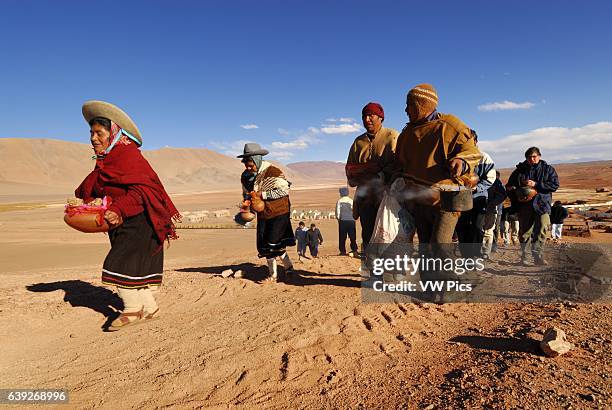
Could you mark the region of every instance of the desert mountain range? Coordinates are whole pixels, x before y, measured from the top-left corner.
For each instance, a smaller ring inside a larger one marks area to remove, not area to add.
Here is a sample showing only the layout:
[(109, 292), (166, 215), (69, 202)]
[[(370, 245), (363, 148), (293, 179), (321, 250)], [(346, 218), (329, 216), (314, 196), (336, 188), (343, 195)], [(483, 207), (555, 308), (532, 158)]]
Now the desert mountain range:
[[(92, 150), (88, 144), (49, 139), (0, 138), (0, 192), (4, 195), (31, 195), (70, 194), (93, 167)], [(169, 192), (180, 193), (240, 189), (239, 175), (244, 169), (237, 159), (208, 149), (190, 148), (165, 148), (156, 150), (142, 151), (159, 175)], [(314, 161), (312, 162), (299, 162), (285, 165), (277, 164), (283, 169), (295, 187), (331, 184), (340, 184), (344, 182), (344, 164), (330, 161)], [(554, 164), (563, 186), (574, 188), (592, 188), (609, 185), (612, 180), (612, 161), (598, 161), (594, 162), (563, 164)], [(505, 182), (512, 169), (502, 169), (502, 178)]]
[[(94, 162), (91, 158), (94, 153), (88, 144), (48, 139), (0, 138), (0, 190), (3, 195), (31, 195), (70, 194), (93, 168)], [(158, 174), (169, 192), (178, 193), (240, 189), (240, 175), (244, 168), (237, 159), (208, 149), (190, 148), (165, 148), (156, 150), (142, 150), (144, 154)], [(295, 168), (276, 163), (282, 168), (291, 182), (296, 186), (332, 183), (343, 183), (344, 172), (331, 174), (324, 171), (325, 166), (302, 166), (298, 163)]]

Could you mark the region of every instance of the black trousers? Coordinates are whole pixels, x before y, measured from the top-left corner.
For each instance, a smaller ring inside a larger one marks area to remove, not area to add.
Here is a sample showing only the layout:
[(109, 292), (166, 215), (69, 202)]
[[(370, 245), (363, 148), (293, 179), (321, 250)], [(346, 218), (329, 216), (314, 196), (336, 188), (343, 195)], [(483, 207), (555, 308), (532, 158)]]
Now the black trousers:
[(456, 227), (456, 232), (459, 239), (459, 248), (461, 253), (464, 258), (481, 256), (481, 251), (484, 234), (483, 226), (486, 209), (486, 198), (482, 197), (474, 198), (473, 209), (462, 212)]
[(317, 243), (308, 243), (308, 246), (310, 253), (313, 257), (317, 257), (318, 253), (318, 248), (319, 244)]
[(381, 201), (370, 201), (364, 205), (360, 205), (360, 211), (359, 218), (361, 223), (362, 233), (362, 241), (364, 250), (370, 242), (371, 238), (373, 234), (377, 214), (379, 205)]
[(346, 254), (346, 239), (348, 235), (350, 242), (350, 247), (352, 252), (357, 252), (358, 246), (356, 240), (356, 225), (354, 220), (339, 220), (339, 250), (341, 254)]

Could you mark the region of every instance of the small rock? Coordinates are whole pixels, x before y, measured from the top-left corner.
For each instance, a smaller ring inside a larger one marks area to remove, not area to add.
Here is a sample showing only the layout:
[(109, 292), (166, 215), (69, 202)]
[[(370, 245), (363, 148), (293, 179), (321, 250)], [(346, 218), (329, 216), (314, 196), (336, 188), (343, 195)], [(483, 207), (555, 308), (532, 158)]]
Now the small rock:
[(232, 269), (227, 269), (221, 272), (221, 276), (224, 278), (227, 278), (233, 275), (234, 275), (234, 273)]
[(78, 337), (74, 334), (69, 334), (69, 337), (71, 338), (75, 338)]
[(234, 272), (234, 277), (237, 278), (243, 278), (244, 276), (244, 274), (242, 270), (238, 270)]
[(556, 327), (553, 327), (546, 330), (543, 339), (540, 343), (540, 347), (545, 354), (550, 357), (555, 357), (566, 353), (571, 350), (574, 346), (566, 340), (566, 336), (564, 331)]
[(436, 407), (432, 404), (430, 404), (430, 405), (424, 408), (424, 410), (432, 410)]

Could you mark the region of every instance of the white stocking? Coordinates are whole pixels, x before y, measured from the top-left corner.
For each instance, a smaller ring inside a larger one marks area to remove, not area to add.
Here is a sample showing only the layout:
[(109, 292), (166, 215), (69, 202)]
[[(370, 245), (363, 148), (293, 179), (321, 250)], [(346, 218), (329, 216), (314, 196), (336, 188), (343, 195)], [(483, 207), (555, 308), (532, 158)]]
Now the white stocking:
[(137, 289), (140, 296), (140, 300), (141, 300), (144, 306), (144, 315), (155, 313), (154, 312), (159, 308), (151, 291), (148, 287), (146, 288)]
[(117, 287), (117, 291), (119, 296), (122, 300), (124, 305), (123, 313), (132, 313), (141, 311), (143, 307), (138, 289), (133, 289)]
[(286, 251), (281, 257), (283, 264), (284, 267), (287, 271), (287, 269), (291, 269), (293, 266), (293, 265)]
[(267, 261), (267, 263), (270, 275), (271, 276), (275, 278), (277, 277), (277, 267), (276, 258), (268, 258)]

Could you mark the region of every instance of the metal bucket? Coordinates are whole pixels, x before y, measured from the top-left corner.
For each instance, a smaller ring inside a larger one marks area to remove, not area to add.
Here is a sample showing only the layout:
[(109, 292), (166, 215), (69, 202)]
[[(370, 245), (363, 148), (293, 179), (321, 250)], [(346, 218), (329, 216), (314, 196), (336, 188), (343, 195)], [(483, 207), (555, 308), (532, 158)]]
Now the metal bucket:
[(444, 211), (457, 212), (468, 211), (473, 208), (473, 201), (472, 192), (470, 188), (459, 187), (459, 189), (453, 190), (440, 190), (440, 208)]

